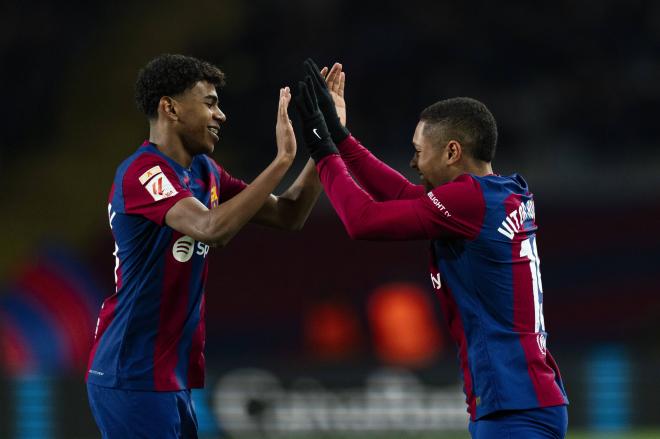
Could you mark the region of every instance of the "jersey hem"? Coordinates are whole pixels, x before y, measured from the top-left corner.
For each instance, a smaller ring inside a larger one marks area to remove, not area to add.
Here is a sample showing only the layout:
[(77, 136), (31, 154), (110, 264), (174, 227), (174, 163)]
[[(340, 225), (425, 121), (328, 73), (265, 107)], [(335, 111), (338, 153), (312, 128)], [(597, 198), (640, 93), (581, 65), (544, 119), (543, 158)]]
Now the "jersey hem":
[(130, 390), (149, 391), (177, 391), (200, 388), (204, 388), (204, 381), (199, 382), (195, 382), (187, 386), (180, 386), (176, 385), (168, 386), (160, 386), (157, 389), (152, 380), (133, 380), (127, 379), (121, 380), (115, 376), (107, 375), (100, 376), (91, 374), (90, 373), (86, 381), (88, 384), (92, 384), (104, 387)]
[(552, 402), (544, 405), (535, 404), (529, 405), (512, 406), (500, 407), (486, 410), (482, 410), (482, 411), (474, 415), (470, 414), (471, 421), (476, 421), (486, 416), (491, 415), (498, 412), (505, 411), (513, 411), (524, 410), (537, 409), (560, 406), (567, 406), (570, 404), (566, 398), (565, 400)]

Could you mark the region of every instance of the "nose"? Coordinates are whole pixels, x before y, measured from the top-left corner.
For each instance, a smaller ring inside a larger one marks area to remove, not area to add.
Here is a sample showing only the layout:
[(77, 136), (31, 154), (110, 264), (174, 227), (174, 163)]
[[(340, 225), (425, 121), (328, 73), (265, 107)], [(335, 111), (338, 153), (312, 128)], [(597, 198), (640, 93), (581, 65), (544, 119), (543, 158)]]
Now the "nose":
[(410, 161), (409, 165), (411, 168), (416, 170), (417, 168), (417, 156), (415, 153)]
[(222, 123), (226, 122), (227, 118), (225, 114), (218, 108), (217, 112), (214, 112), (214, 116), (213, 114), (214, 119), (218, 120)]

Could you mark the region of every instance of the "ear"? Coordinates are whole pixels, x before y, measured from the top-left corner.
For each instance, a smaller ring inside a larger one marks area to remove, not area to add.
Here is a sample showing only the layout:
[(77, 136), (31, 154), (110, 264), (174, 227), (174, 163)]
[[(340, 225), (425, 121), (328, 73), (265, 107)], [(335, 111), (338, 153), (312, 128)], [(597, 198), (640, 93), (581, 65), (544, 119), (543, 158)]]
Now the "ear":
[(178, 116), (177, 112), (178, 110), (177, 106), (177, 102), (172, 98), (168, 96), (161, 97), (159, 102), (158, 109), (159, 113), (163, 115), (167, 119), (173, 121), (178, 121)]
[(462, 157), (462, 146), (458, 141), (454, 140), (450, 140), (447, 145), (445, 152), (447, 156), (447, 164), (451, 165), (459, 162)]

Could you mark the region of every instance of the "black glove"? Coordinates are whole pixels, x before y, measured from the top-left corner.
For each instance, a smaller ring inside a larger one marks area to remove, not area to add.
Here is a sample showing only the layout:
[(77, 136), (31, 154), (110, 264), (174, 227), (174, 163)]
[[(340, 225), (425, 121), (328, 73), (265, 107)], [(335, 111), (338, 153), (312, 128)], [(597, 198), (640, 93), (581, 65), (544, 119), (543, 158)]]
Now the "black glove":
[(324, 117), (330, 133), (331, 137), (335, 144), (339, 144), (349, 136), (350, 132), (342, 125), (335, 109), (335, 105), (325, 80), (322, 76), (318, 67), (312, 59), (308, 58), (303, 64), (306, 73), (312, 80), (319, 107)]
[(338, 154), (338, 150), (331, 139), (323, 116), (319, 108), (311, 78), (307, 75), (304, 82), (299, 82), (297, 92), (294, 96), (295, 103), (302, 121), (302, 126), (303, 140), (313, 159), (317, 164), (324, 157), (333, 154)]

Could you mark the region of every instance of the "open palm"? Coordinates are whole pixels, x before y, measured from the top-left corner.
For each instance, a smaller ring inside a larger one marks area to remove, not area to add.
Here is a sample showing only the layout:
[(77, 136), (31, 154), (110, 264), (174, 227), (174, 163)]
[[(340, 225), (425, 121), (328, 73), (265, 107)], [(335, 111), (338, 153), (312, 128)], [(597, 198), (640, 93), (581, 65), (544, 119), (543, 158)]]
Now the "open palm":
[(280, 93), (278, 109), (278, 113), (276, 127), (276, 141), (278, 149), (278, 154), (290, 156), (295, 156), (297, 147), (296, 141), (292, 125), (288, 115), (288, 106), (291, 99), (291, 95), (289, 87), (280, 88)]
[(328, 72), (328, 67), (323, 67), (321, 70), (321, 74), (325, 79), (334, 103), (336, 111), (342, 125), (346, 126), (347, 117), (346, 104), (344, 96), (345, 74), (342, 70), (342, 65), (336, 62)]

